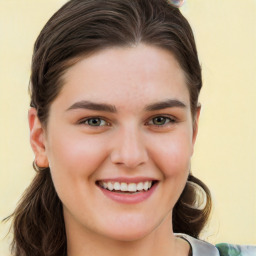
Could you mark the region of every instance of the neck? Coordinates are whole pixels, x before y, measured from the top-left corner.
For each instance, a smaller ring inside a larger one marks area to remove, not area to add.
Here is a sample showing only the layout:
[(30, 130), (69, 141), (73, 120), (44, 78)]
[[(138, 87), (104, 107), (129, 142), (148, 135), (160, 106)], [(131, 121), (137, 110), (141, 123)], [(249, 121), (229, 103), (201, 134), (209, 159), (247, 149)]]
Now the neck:
[(181, 256), (185, 256), (189, 255), (189, 247), (188, 243), (181, 239), (175, 237), (172, 231), (172, 225), (171, 216), (168, 216), (161, 224), (148, 234), (136, 240), (128, 241), (122, 241), (110, 238), (88, 230), (82, 230), (72, 225), (67, 224), (66, 226), (67, 240), (68, 256), (84, 256), (89, 255), (100, 256), (104, 255), (105, 256), (131, 256), (129, 255), (138, 256), (144, 255), (151, 256), (155, 255), (162, 256), (170, 255)]

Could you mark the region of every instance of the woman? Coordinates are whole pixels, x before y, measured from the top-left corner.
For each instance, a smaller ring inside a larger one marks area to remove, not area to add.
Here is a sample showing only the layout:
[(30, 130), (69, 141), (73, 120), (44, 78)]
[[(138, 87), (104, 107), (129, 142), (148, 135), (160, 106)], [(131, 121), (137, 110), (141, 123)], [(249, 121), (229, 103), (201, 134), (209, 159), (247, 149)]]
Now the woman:
[(13, 248), (15, 255), (126, 255), (130, 254), (137, 255), (220, 255), (219, 250), (214, 246), (197, 239), (209, 216), (211, 205), (210, 193), (206, 186), (190, 173), (190, 162), (197, 133), (197, 127), (200, 111), (198, 97), (202, 85), (201, 72), (192, 31), (187, 21), (182, 15), (177, 7), (165, 0), (111, 0), (107, 1), (71, 0), (52, 16), (41, 32), (35, 44), (32, 66), (31, 83), (31, 108), (29, 112), (29, 121), (32, 147), (35, 154), (34, 166), (37, 174), (13, 215), (14, 221), (14, 237)]

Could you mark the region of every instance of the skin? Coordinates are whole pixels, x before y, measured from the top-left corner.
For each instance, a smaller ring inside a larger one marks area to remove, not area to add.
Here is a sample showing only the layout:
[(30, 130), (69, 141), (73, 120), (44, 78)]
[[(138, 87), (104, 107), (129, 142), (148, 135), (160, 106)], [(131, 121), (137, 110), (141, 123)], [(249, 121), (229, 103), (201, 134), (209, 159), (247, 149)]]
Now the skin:
[[(172, 210), (186, 183), (197, 132), (198, 110), (194, 121), (191, 115), (189, 93), (184, 74), (175, 58), (169, 51), (152, 46), (141, 44), (135, 47), (118, 47), (105, 49), (79, 61), (64, 74), (64, 84), (60, 93), (52, 103), (46, 128), (41, 125), (33, 108), (29, 112), (29, 119), (31, 134), (31, 144), (35, 154), (37, 165), (41, 167), (50, 166), (53, 182), (62, 203), (66, 229), (69, 256), (92, 255), (149, 255), (188, 255), (189, 245), (184, 240), (174, 237), (172, 229)], [(106, 197), (94, 182), (117, 177), (149, 177), (158, 181), (157, 187), (152, 195), (144, 201), (136, 204), (122, 204)], [(81, 101), (109, 104), (116, 112), (88, 109), (81, 105)], [(174, 106), (153, 110), (145, 109), (150, 105), (172, 99), (181, 102), (184, 106)], [(102, 118), (93, 121), (101, 126), (91, 126), (87, 118)], [(159, 126), (156, 116), (165, 117)]]

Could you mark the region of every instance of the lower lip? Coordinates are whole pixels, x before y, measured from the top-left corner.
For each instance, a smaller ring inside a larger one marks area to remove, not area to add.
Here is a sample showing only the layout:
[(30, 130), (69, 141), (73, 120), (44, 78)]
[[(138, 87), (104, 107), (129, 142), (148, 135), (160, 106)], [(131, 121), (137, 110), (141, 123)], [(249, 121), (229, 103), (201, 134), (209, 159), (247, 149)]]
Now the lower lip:
[(154, 192), (155, 191), (158, 184), (159, 183), (155, 183), (148, 191), (139, 192), (135, 194), (122, 193), (114, 192), (108, 190), (101, 187), (99, 187), (102, 192), (104, 193), (104, 195), (113, 200), (119, 203), (128, 204), (136, 204), (144, 201), (150, 197)]

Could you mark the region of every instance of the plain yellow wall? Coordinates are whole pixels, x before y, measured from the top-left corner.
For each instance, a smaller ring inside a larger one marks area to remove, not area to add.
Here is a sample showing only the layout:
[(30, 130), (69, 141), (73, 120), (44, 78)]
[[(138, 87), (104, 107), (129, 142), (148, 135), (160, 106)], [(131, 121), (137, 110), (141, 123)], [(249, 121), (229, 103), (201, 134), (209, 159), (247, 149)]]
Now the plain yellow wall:
[[(256, 243), (256, 0), (187, 0), (185, 4), (181, 9), (190, 22), (194, 31), (198, 48), (200, 60), (202, 64), (204, 84), (200, 99), (202, 105), (202, 109), (198, 139), (192, 164), (192, 169), (195, 175), (202, 179), (211, 189), (214, 201), (214, 211), (209, 226), (202, 236), (212, 243), (225, 242), (249, 244)], [(31, 164), (33, 156), (29, 143), (29, 135), (27, 121), (27, 113), (29, 102), (27, 90), (30, 72), (30, 63), (33, 44), (41, 28), (53, 13), (67, 1), (61, 0), (0, 0), (0, 164), (0, 220), (12, 212), (23, 191), (29, 184), (34, 174)], [(10, 225), (0, 224), (0, 255), (8, 255), (8, 245), (11, 236), (4, 238)]]

